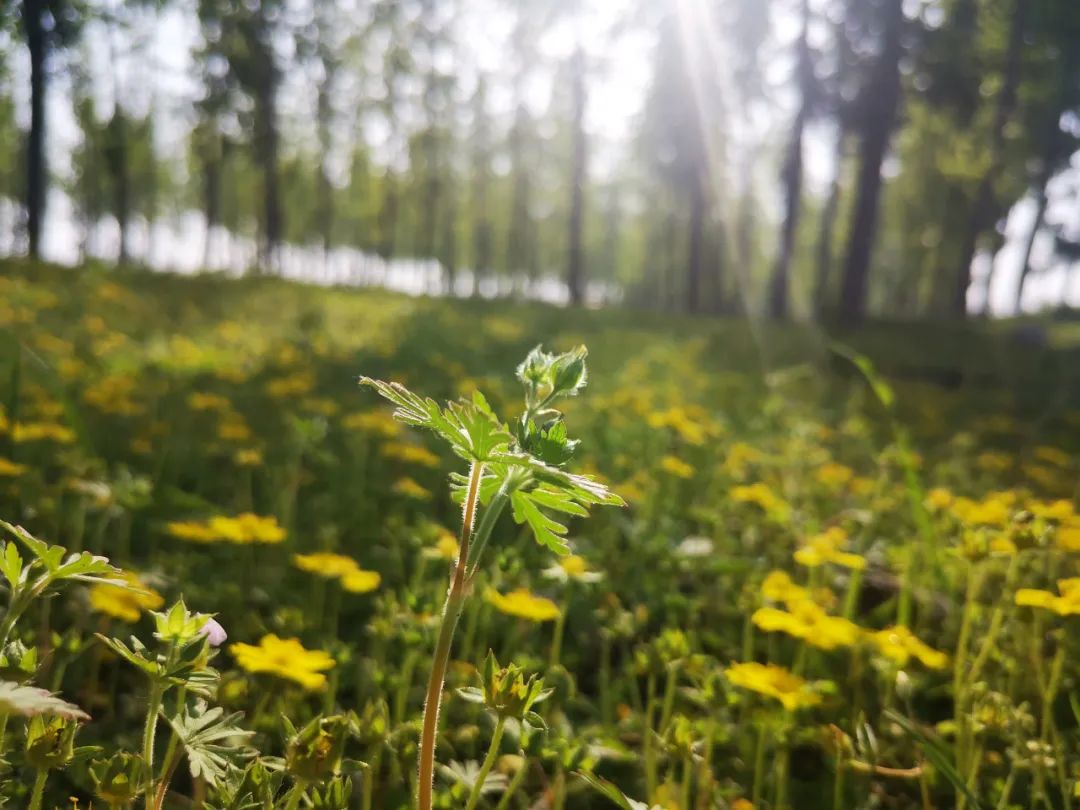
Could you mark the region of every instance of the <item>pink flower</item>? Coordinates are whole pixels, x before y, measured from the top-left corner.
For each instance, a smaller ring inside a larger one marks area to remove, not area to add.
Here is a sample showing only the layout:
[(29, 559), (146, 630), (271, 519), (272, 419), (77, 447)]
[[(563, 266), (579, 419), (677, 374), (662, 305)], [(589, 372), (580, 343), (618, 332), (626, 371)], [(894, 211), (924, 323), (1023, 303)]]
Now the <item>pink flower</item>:
[(206, 636), (209, 642), (212, 647), (218, 647), (227, 640), (228, 636), (222, 625), (212, 618), (208, 618), (200, 631), (200, 634)]

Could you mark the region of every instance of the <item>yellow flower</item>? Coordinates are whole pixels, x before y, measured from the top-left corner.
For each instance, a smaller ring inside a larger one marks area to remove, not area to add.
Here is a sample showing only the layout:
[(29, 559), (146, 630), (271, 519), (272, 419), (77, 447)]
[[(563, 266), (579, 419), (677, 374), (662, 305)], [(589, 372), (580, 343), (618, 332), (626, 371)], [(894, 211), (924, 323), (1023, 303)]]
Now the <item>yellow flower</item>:
[(489, 588), (485, 595), (486, 600), (502, 613), (535, 622), (542, 622), (555, 620), (560, 614), (560, 610), (554, 602), (546, 598), (534, 595), (527, 588), (520, 588), (504, 595), (493, 589)]
[(445, 560), (453, 560), (457, 558), (459, 551), (459, 545), (455, 537), (448, 532), (441, 532), (438, 539), (435, 544), (434, 549), (438, 557)]
[(274, 516), (259, 516), (252, 513), (243, 513), (234, 517), (214, 516), (205, 522), (193, 521), (175, 521), (167, 524), (166, 529), (170, 535), (186, 541), (199, 543), (228, 542), (239, 544), (275, 544), (284, 541), (286, 534)]
[(1018, 606), (1033, 607), (1049, 610), (1063, 616), (1080, 615), (1080, 577), (1059, 580), (1057, 584), (1060, 596), (1048, 591), (1032, 589), (1019, 589), (1015, 596), (1015, 602)]
[(354, 571), (346, 574), (341, 579), (342, 587), (349, 592), (361, 594), (371, 592), (378, 588), (381, 582), (381, 577), (379, 573), (362, 569), (358, 569)]
[(1039, 518), (1061, 522), (1069, 521), (1076, 517), (1075, 507), (1071, 501), (1064, 499), (1060, 499), (1050, 502), (1035, 500), (1028, 503), (1027, 508), (1032, 514)]
[(809, 598), (809, 592), (804, 588), (794, 583), (790, 576), (786, 572), (779, 570), (772, 570), (764, 579), (761, 586), (761, 594), (770, 601), (786, 603), (795, 603)]
[(925, 501), (925, 505), (932, 510), (938, 511), (949, 508), (952, 504), (954, 499), (953, 494), (946, 488), (939, 487), (930, 490), (927, 494)]
[(1066, 551), (1080, 552), (1080, 522), (1072, 522), (1068, 525), (1061, 526), (1057, 529), (1055, 540), (1058, 547)]
[(302, 396), (310, 392), (314, 386), (314, 376), (307, 372), (300, 372), (289, 376), (278, 378), (268, 382), (265, 387), (267, 394), (271, 397), (277, 399), (285, 399)]
[(948, 666), (949, 656), (928, 646), (917, 637), (905, 626), (899, 625), (869, 634), (871, 639), (881, 654), (903, 667), (913, 656), (930, 669), (943, 669)]
[(1063, 468), (1069, 467), (1071, 462), (1071, 456), (1066, 452), (1058, 448), (1047, 446), (1037, 446), (1033, 452), (1033, 456), (1039, 461)]
[(817, 567), (828, 563), (832, 563), (854, 570), (864, 570), (867, 564), (865, 559), (859, 555), (839, 550), (846, 544), (848, 538), (847, 534), (841, 527), (831, 527), (825, 531), (807, 539), (804, 545), (793, 553), (795, 561), (808, 567)]
[(233, 459), (236, 464), (241, 467), (256, 467), (262, 464), (263, 460), (263, 456), (259, 450), (250, 448), (237, 450), (234, 455)]
[(749, 465), (761, 461), (763, 454), (755, 448), (742, 442), (735, 442), (729, 449), (722, 465), (724, 470), (735, 477), (740, 479), (744, 478), (748, 470)]
[(286, 533), (273, 516), (259, 516), (252, 513), (243, 513), (234, 517), (216, 516), (210, 519), (208, 526), (222, 540), (239, 544), (275, 544), (284, 541)]
[(33, 422), (29, 423), (17, 423), (13, 426), (11, 435), (14, 442), (19, 443), (50, 440), (60, 444), (72, 444), (75, 440), (75, 433), (70, 429), (58, 424), (46, 422)]
[(0, 477), (17, 477), (21, 475), (27, 470), (26, 466), (12, 461), (0, 456)]
[(342, 424), (347, 429), (370, 433), (385, 438), (393, 438), (399, 435), (402, 429), (400, 424), (394, 420), (390, 414), (384, 411), (373, 411), (351, 414), (343, 419)]
[(563, 582), (570, 580), (586, 583), (594, 583), (603, 579), (603, 573), (589, 570), (587, 562), (583, 557), (576, 555), (568, 555), (559, 558), (557, 564), (543, 571), (544, 576)]
[(120, 576), (130, 587), (98, 583), (91, 586), (89, 596), (91, 609), (129, 623), (137, 622), (143, 610), (155, 610), (164, 604), (164, 598), (158, 593), (144, 584), (138, 576), (131, 572), (122, 572)]
[(959, 520), (970, 525), (982, 525), (1004, 527), (1009, 522), (1011, 515), (1010, 510), (1015, 501), (1014, 493), (1003, 492), (990, 494), (981, 501), (977, 501), (967, 498), (956, 498), (952, 504), (951, 511)]
[(187, 399), (188, 406), (193, 410), (198, 411), (215, 411), (226, 412), (231, 410), (231, 404), (229, 400), (223, 396), (211, 393), (197, 392), (192, 392)]
[(817, 482), (830, 489), (837, 490), (844, 488), (854, 477), (854, 471), (848, 466), (834, 462), (829, 462), (818, 467), (814, 474)]
[(214, 543), (220, 538), (207, 524), (196, 521), (173, 521), (166, 524), (166, 531), (174, 537), (188, 542), (203, 543)]
[(441, 464), (439, 457), (424, 447), (419, 445), (399, 443), (385, 445), (381, 451), (385, 457), (398, 460), (407, 463), (413, 463), (430, 468), (437, 469)]
[(240, 414), (230, 412), (222, 416), (217, 428), (217, 435), (222, 441), (239, 442), (250, 442), (253, 436), (251, 429)]
[(766, 632), (783, 632), (822, 649), (831, 650), (841, 647), (851, 646), (857, 642), (861, 634), (860, 627), (843, 618), (830, 616), (818, 605), (808, 600), (799, 602), (789, 605), (789, 612), (769, 607), (759, 608), (751, 617), (752, 622)]
[(360, 570), (357, 562), (349, 557), (327, 552), (319, 552), (310, 554), (293, 554), (293, 561), (298, 569), (329, 579), (338, 578)]
[(333, 657), (322, 651), (305, 649), (297, 638), (282, 639), (272, 633), (262, 637), (257, 646), (240, 643), (231, 644), (230, 650), (238, 665), (247, 672), (253, 674), (267, 674), (294, 682), (311, 691), (320, 690), (326, 686), (326, 676), (322, 673), (336, 666)]
[(801, 708), (814, 706), (821, 702), (821, 698), (805, 680), (786, 669), (775, 665), (749, 662), (733, 664), (724, 671), (730, 683), (778, 700), (790, 712)]
[(660, 466), (663, 471), (678, 478), (687, 479), (693, 478), (695, 471), (691, 465), (672, 455), (665, 455), (660, 462)]
[(769, 515), (785, 521), (790, 512), (790, 506), (781, 498), (765, 483), (760, 482), (749, 485), (736, 486), (732, 489), (730, 495), (735, 502), (756, 504)]
[(1013, 457), (1009, 454), (998, 451), (987, 451), (979, 454), (975, 460), (976, 465), (981, 469), (988, 472), (1004, 472), (1010, 469), (1013, 463)]
[(392, 489), (394, 493), (417, 500), (428, 500), (432, 497), (429, 491), (410, 477), (405, 477), (398, 480), (394, 485)]

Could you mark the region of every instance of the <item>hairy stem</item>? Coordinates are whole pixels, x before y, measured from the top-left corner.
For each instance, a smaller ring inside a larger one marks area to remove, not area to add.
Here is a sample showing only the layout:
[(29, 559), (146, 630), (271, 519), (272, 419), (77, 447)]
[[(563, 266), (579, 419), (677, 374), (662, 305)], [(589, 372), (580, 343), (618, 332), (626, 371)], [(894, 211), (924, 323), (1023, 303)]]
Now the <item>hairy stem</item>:
[(484, 785), (497, 758), (505, 726), (505, 718), (501, 716), (497, 720), (490, 746), (469, 796), (465, 810), (474, 810), (482, 794)]

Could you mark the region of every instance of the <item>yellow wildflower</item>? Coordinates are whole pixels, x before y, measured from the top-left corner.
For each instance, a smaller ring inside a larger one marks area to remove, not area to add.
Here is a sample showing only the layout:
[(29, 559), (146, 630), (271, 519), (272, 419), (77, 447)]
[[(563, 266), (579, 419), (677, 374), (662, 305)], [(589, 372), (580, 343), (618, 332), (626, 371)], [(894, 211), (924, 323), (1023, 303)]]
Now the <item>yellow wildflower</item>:
[(1028, 503), (1027, 508), (1036, 517), (1059, 522), (1070, 521), (1076, 516), (1075, 507), (1071, 501), (1064, 499), (1059, 499), (1050, 502), (1035, 500)]
[(544, 576), (563, 582), (570, 580), (586, 583), (594, 583), (603, 579), (603, 573), (589, 570), (587, 562), (583, 557), (571, 554), (561, 557), (555, 565), (543, 571)]
[(385, 438), (393, 438), (399, 435), (402, 429), (400, 424), (394, 420), (390, 414), (380, 410), (381, 411), (364, 412), (351, 414), (343, 419), (342, 424), (347, 429), (370, 433)]
[(786, 519), (790, 512), (790, 506), (781, 498), (765, 483), (760, 482), (749, 485), (736, 486), (732, 489), (730, 495), (735, 502), (756, 504), (769, 515), (782, 520)]
[(459, 551), (459, 546), (457, 541), (453, 534), (444, 529), (440, 529), (437, 540), (434, 545), (424, 550), (424, 555), (430, 558), (442, 559), (449, 561), (456, 559)]
[(217, 435), (222, 441), (239, 442), (249, 442), (253, 437), (252, 431), (244, 419), (240, 414), (231, 412), (222, 416), (217, 428)]
[(255, 467), (260, 466), (263, 462), (263, 456), (259, 450), (251, 448), (237, 450), (232, 458), (236, 464), (241, 467)]
[(737, 478), (742, 479), (747, 474), (749, 465), (760, 462), (764, 455), (754, 447), (741, 442), (735, 442), (729, 449), (722, 465), (725, 471)]
[(1074, 521), (1066, 525), (1061, 526), (1057, 529), (1055, 540), (1058, 547), (1065, 551), (1080, 552), (1080, 521)]
[(292, 559), (297, 568), (306, 572), (330, 579), (341, 577), (359, 570), (358, 562), (347, 556), (326, 552), (319, 552), (310, 554), (294, 554)]
[(440, 458), (425, 447), (418, 445), (402, 443), (394, 443), (383, 446), (382, 453), (385, 457), (398, 460), (407, 463), (413, 463), (430, 468), (435, 469), (441, 465)]
[(91, 609), (129, 623), (136, 622), (144, 610), (155, 610), (164, 604), (164, 598), (158, 593), (144, 584), (138, 576), (131, 572), (122, 572), (120, 576), (130, 587), (126, 588), (121, 586), (102, 583), (96, 583), (90, 589), (89, 596)]
[(791, 578), (786, 572), (779, 570), (773, 570), (767, 575), (762, 583), (761, 590), (762, 595), (770, 601), (786, 603), (793, 603), (809, 599), (809, 592), (801, 586), (795, 584)]
[(663, 471), (678, 478), (687, 479), (693, 478), (695, 471), (691, 465), (675, 456), (671, 455), (666, 455), (660, 459), (660, 466)]
[(1059, 580), (1057, 584), (1060, 596), (1048, 591), (1033, 589), (1019, 589), (1015, 596), (1015, 602), (1018, 606), (1033, 607), (1049, 610), (1062, 616), (1080, 615), (1080, 576), (1066, 579)]
[(913, 656), (930, 669), (943, 669), (948, 666), (949, 656), (928, 646), (917, 637), (906, 626), (896, 625), (870, 634), (870, 639), (883, 655), (901, 666), (906, 664)]
[(1016, 498), (1010, 493), (992, 493), (979, 502), (971, 499), (962, 497), (954, 499), (951, 509), (953, 515), (963, 522), (972, 525), (983, 525), (1001, 527), (1007, 525), (1011, 516), (1010, 509)]
[(1039, 446), (1034, 449), (1033, 453), (1033, 457), (1042, 462), (1063, 468), (1069, 467), (1071, 462), (1071, 456), (1066, 452), (1056, 447), (1044, 446)]
[(381, 583), (381, 575), (377, 572), (360, 569), (357, 569), (341, 577), (342, 588), (352, 593), (367, 593), (373, 591), (378, 588)]
[(199, 411), (216, 411), (225, 412), (231, 410), (231, 404), (229, 400), (223, 396), (211, 393), (197, 392), (192, 392), (187, 399), (187, 404), (192, 410)]
[(249, 512), (232, 517), (216, 516), (211, 519), (208, 524), (222, 539), (239, 544), (275, 544), (284, 541), (286, 534), (274, 516), (259, 516)]
[(432, 497), (429, 491), (410, 477), (405, 477), (398, 480), (394, 485), (392, 489), (397, 494), (417, 500), (428, 500)]
[(950, 490), (941, 487), (937, 487), (928, 491), (925, 501), (925, 505), (932, 510), (939, 511), (949, 508), (953, 503), (954, 497)]
[(985, 471), (999, 473), (1007, 471), (1012, 467), (1013, 461), (1013, 457), (1009, 454), (998, 451), (986, 451), (981, 453), (976, 457), (975, 462), (978, 467)]
[(839, 527), (831, 527), (825, 531), (817, 535), (808, 538), (802, 547), (794, 552), (794, 559), (801, 564), (810, 567), (817, 567), (829, 562), (854, 570), (863, 570), (866, 566), (866, 560), (859, 555), (839, 550), (847, 543), (848, 537), (846, 531)]
[(783, 632), (822, 649), (829, 650), (854, 645), (858, 640), (861, 632), (858, 626), (846, 619), (829, 615), (813, 601), (805, 600), (789, 605), (789, 612), (770, 607), (759, 608), (751, 617), (753, 623), (766, 632)]
[(269, 396), (276, 399), (287, 399), (304, 395), (310, 392), (314, 387), (314, 376), (307, 372), (300, 372), (292, 375), (271, 380), (265, 386), (266, 391)]
[(51, 440), (59, 444), (72, 444), (75, 440), (75, 433), (67, 427), (52, 422), (32, 422), (28, 423), (16, 423), (12, 429), (12, 439), (17, 443)]
[(834, 462), (828, 462), (818, 467), (814, 474), (817, 482), (830, 489), (837, 490), (844, 488), (854, 477), (854, 472), (849, 466)]
[(725, 670), (726, 677), (733, 684), (775, 699), (781, 702), (785, 709), (792, 711), (817, 705), (822, 699), (805, 680), (786, 669), (775, 665), (747, 662), (733, 664)]
[(197, 521), (174, 521), (166, 524), (166, 531), (172, 536), (185, 541), (199, 543), (209, 543), (216, 542), (220, 537), (205, 523)]
[(240, 643), (231, 644), (230, 650), (238, 665), (250, 674), (268, 674), (278, 678), (290, 680), (311, 691), (320, 690), (326, 686), (326, 677), (323, 673), (335, 666), (334, 658), (322, 651), (305, 649), (297, 638), (282, 639), (272, 633), (262, 637), (257, 646)]
[(27, 470), (26, 466), (12, 461), (0, 456), (0, 477), (17, 477), (23, 474)]
[(486, 600), (502, 613), (535, 622), (552, 621), (559, 617), (560, 611), (557, 605), (549, 599), (535, 595), (525, 588), (519, 588), (504, 595), (493, 589), (489, 588), (485, 594)]

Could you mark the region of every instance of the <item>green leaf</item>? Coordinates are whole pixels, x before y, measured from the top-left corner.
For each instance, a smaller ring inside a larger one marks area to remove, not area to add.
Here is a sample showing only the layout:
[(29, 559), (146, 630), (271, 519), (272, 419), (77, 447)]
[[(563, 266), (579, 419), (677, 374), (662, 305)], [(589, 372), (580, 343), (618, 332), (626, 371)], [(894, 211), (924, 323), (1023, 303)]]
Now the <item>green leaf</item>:
[(225, 714), (221, 707), (207, 708), (200, 700), (193, 707), (183, 706), (179, 714), (166, 718), (176, 734), (185, 753), (192, 778), (204, 780), (213, 788), (224, 779), (228, 767), (251, 757), (255, 752), (243, 743), (255, 733), (244, 729), (236, 723), (243, 713)]
[(3, 554), (0, 558), (0, 571), (7, 580), (12, 590), (21, 582), (23, 573), (22, 560), (18, 550), (17, 545), (13, 542), (6, 542), (4, 546)]
[(941, 773), (954, 788), (964, 794), (973, 810), (979, 810), (980, 806), (978, 800), (954, 765), (954, 757), (941, 739), (922, 728), (910, 719), (893, 710), (886, 710), (885, 717), (899, 726), (918, 743), (926, 757), (937, 771)]
[(570, 550), (563, 538), (568, 530), (566, 526), (561, 524), (542, 513), (533, 501), (529, 492), (518, 490), (511, 495), (511, 505), (515, 522), (519, 524), (528, 524), (537, 542), (559, 555), (568, 555)]
[(380, 381), (362, 376), (359, 383), (375, 388), (377, 392), (396, 406), (394, 417), (407, 424), (432, 430), (449, 444), (456, 454), (469, 461), (485, 462), (494, 454), (509, 447), (510, 435), (499, 422), (483, 396), (474, 396), (472, 402), (452, 402), (445, 409), (432, 399), (420, 397), (398, 383)]
[(646, 804), (629, 798), (614, 784), (597, 776), (581, 771), (575, 773), (595, 790), (610, 800), (623, 810), (658, 810)]

